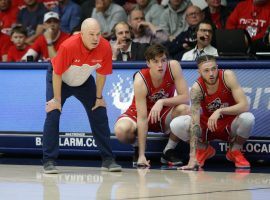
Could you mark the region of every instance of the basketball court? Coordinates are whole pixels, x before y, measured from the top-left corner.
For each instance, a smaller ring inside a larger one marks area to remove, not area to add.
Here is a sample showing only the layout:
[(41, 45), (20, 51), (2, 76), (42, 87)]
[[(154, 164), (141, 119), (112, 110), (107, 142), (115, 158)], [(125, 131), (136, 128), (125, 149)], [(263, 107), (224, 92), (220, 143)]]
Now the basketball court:
[(0, 199), (11, 200), (27, 199), (28, 200), (67, 200), (113, 199), (117, 200), (132, 199), (174, 199), (193, 200), (197, 199), (204, 200), (217, 199), (221, 200), (234, 199), (240, 200), (263, 199), (267, 199), (270, 194), (270, 170), (267, 164), (253, 164), (252, 170), (235, 170), (234, 166), (227, 161), (213, 161), (207, 164), (204, 170), (194, 171), (181, 171), (154, 163), (150, 169), (142, 169), (132, 168), (131, 163), (126, 161), (118, 161), (124, 167), (122, 172), (117, 173), (113, 173), (101, 171), (99, 167), (101, 161), (71, 160), (59, 160), (59, 168), (61, 173), (57, 175), (46, 175), (42, 173), (42, 167), (38, 158), (30, 159), (1, 157), (0, 162)]

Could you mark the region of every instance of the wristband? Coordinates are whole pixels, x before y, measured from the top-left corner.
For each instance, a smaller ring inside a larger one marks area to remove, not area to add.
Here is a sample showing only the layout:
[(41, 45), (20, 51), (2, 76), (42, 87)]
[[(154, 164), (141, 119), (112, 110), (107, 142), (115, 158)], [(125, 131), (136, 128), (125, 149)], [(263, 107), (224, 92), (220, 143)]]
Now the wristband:
[(96, 97), (96, 99), (103, 99), (103, 96), (99, 97)]
[(47, 46), (53, 46), (53, 42), (49, 42), (48, 41)]

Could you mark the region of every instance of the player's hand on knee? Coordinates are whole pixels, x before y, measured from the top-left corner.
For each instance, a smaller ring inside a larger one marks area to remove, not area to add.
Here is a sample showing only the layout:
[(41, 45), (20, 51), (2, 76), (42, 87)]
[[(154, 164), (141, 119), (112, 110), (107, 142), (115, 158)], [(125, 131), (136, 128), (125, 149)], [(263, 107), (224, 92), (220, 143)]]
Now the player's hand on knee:
[(148, 121), (151, 121), (151, 123), (158, 123), (156, 122), (160, 121), (160, 113), (163, 107), (163, 102), (160, 100), (158, 100), (154, 105), (150, 111), (148, 118)]
[(156, 111), (150, 111), (148, 118), (148, 122), (149, 121), (153, 124), (158, 122), (159, 120), (160, 122), (160, 112)]
[(106, 107), (106, 103), (105, 103), (104, 99), (96, 99), (96, 101), (94, 107), (92, 107), (92, 110), (94, 110), (99, 107)]
[(208, 127), (212, 133), (213, 132), (216, 130), (217, 130), (217, 122), (220, 117), (221, 113), (220, 113), (219, 109), (217, 110), (209, 117), (208, 122)]
[(46, 103), (45, 111), (48, 113), (52, 111), (58, 109), (61, 113), (61, 103), (55, 99), (54, 98), (49, 101), (47, 102)]

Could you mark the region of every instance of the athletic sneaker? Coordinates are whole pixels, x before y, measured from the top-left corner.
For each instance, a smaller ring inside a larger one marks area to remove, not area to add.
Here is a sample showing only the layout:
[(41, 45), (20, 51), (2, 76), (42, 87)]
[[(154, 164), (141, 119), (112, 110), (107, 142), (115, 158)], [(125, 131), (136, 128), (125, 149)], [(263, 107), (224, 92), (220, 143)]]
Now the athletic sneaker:
[(216, 154), (216, 150), (210, 145), (208, 145), (206, 149), (198, 149), (196, 150), (196, 154), (197, 160), (201, 168), (202, 167), (203, 167), (205, 163), (206, 160), (211, 158), (212, 157)]
[(183, 165), (183, 161), (177, 156), (175, 149), (168, 149), (165, 153), (165, 154), (163, 153), (160, 160), (162, 164), (166, 164), (172, 166), (179, 165)]
[(134, 168), (137, 164), (137, 163), (139, 156), (139, 150), (137, 146), (134, 147), (134, 152), (133, 156), (132, 160), (133, 158), (133, 162), (132, 163)]
[(45, 174), (58, 174), (59, 172), (57, 168), (55, 166), (55, 162), (53, 161), (48, 161), (44, 163), (43, 166), (43, 170)]
[(122, 171), (122, 167), (116, 163), (114, 159), (110, 158), (111, 159), (106, 159), (102, 161), (102, 165), (101, 169), (104, 171), (115, 172), (120, 172)]
[(240, 168), (250, 168), (250, 164), (246, 159), (240, 150), (233, 150), (235, 151), (228, 150), (228, 153), (227, 151), (226, 156), (227, 160), (231, 161), (235, 163), (235, 167)]

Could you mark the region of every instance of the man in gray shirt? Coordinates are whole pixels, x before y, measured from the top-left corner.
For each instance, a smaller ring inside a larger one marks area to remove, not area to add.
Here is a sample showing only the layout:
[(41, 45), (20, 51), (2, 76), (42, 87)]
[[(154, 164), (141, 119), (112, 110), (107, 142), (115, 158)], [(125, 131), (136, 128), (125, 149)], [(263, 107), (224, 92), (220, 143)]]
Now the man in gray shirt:
[(95, 7), (92, 13), (92, 18), (94, 18), (100, 23), (102, 36), (106, 38), (109, 38), (111, 35), (111, 31), (115, 24), (121, 21), (127, 21), (127, 16), (125, 10), (120, 6), (114, 3), (112, 3), (112, 0), (96, 0), (95, 3)]
[(160, 17), (164, 10), (162, 6), (158, 4), (156, 0), (136, 0), (137, 4), (135, 8), (139, 8), (139, 9), (143, 10), (143, 11), (145, 15), (145, 19), (146, 21), (151, 23), (157, 26), (160, 22)]

